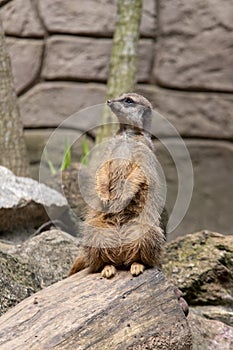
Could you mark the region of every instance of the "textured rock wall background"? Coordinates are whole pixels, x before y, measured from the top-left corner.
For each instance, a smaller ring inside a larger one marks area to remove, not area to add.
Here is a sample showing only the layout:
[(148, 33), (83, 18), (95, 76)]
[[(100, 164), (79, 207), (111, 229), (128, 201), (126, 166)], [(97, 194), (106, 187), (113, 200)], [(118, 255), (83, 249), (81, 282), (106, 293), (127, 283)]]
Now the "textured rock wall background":
[[(181, 226), (176, 229), (173, 236), (206, 228), (228, 234), (233, 232), (232, 226), (233, 150), (232, 142), (233, 138), (233, 22), (232, 18), (233, 6), (231, 0), (189, 0), (144, 0), (137, 80), (139, 91), (151, 100), (155, 108), (170, 120), (185, 140), (193, 161), (195, 180), (194, 194), (190, 208)], [(25, 129), (33, 176), (38, 178), (38, 164), (42, 150), (51, 131), (55, 127), (72, 114), (84, 108), (104, 101), (111, 43), (116, 17), (116, 0), (88, 0), (84, 1), (70, 0), (0, 0), (0, 13), (7, 38), (7, 43), (12, 62), (15, 84)], [(173, 203), (176, 195), (177, 179), (174, 165), (165, 152), (161, 152), (160, 156), (167, 178), (169, 203)], [(58, 144), (57, 153), (62, 152), (64, 145), (60, 144), (60, 150)], [(85, 129), (85, 120), (82, 120), (80, 130)]]

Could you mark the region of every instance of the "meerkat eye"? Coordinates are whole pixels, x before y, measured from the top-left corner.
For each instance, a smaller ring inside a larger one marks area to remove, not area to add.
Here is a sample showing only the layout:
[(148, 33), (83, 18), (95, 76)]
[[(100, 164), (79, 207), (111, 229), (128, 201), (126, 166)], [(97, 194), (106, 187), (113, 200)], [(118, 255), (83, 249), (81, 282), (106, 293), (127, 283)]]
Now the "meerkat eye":
[(134, 100), (132, 98), (128, 97), (126, 97), (126, 99), (125, 97), (123, 101), (128, 104), (130, 104), (134, 103)]

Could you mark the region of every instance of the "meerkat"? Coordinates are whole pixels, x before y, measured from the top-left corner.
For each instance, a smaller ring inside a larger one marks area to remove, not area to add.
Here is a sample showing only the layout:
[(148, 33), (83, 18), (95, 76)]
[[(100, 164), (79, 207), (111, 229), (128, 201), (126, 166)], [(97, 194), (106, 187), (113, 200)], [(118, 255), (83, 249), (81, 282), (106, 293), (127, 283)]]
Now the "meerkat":
[(89, 206), (83, 225), (83, 254), (75, 259), (69, 273), (71, 275), (87, 267), (90, 272), (101, 272), (102, 277), (111, 279), (116, 273), (118, 268), (129, 268), (132, 276), (138, 276), (148, 267), (161, 267), (161, 261), (165, 238), (163, 231), (160, 226), (160, 203), (159, 192), (160, 186), (157, 168), (158, 163), (154, 154), (150, 133), (152, 114), (152, 104), (145, 98), (135, 93), (126, 93), (117, 98), (108, 100), (107, 104), (119, 120), (119, 130), (116, 135), (106, 142), (105, 148), (95, 172), (91, 188), (98, 204), (96, 207)]

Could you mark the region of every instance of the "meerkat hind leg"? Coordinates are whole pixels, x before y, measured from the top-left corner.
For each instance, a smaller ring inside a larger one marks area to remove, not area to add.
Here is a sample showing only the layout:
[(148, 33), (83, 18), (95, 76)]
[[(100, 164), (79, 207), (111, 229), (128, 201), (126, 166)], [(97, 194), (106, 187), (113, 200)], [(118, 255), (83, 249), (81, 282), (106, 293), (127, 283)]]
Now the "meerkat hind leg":
[(112, 265), (106, 265), (103, 269), (101, 273), (101, 276), (105, 278), (109, 278), (113, 277), (116, 273), (116, 268)]
[(141, 274), (145, 270), (145, 266), (144, 265), (137, 262), (133, 262), (135, 263), (132, 263), (130, 270), (130, 271), (133, 276), (137, 276)]

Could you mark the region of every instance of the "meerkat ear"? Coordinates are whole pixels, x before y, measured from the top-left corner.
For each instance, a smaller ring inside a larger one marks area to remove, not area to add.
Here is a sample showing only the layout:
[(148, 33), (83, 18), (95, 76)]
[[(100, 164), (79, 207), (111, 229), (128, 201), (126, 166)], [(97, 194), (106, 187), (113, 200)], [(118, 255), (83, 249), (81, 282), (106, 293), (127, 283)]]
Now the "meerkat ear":
[(150, 108), (146, 108), (143, 113), (143, 126), (144, 130), (150, 132), (151, 128), (152, 116), (152, 110)]

